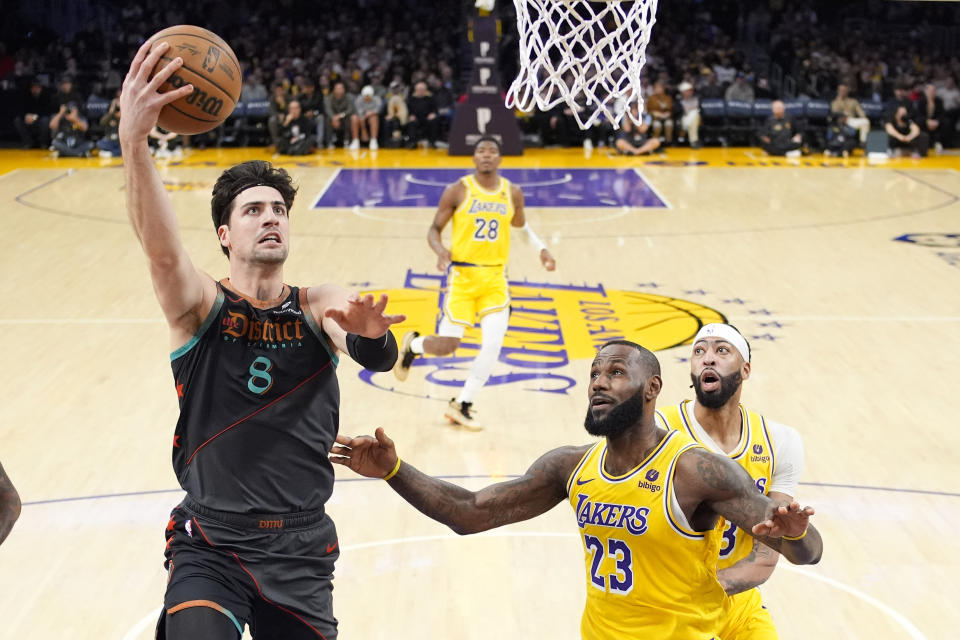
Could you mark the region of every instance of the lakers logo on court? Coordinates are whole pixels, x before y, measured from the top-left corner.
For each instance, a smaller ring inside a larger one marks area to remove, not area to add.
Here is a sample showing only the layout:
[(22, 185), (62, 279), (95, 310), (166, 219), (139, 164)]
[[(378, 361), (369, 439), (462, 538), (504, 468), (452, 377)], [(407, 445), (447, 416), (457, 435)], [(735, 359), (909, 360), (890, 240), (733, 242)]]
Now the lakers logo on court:
[[(565, 368), (571, 361), (592, 358), (599, 346), (610, 340), (626, 339), (638, 342), (655, 351), (667, 349), (689, 342), (704, 324), (727, 321), (722, 312), (697, 302), (649, 292), (608, 289), (601, 283), (567, 284), (511, 280), (509, 284), (511, 300), (510, 321), (497, 367), (486, 385), (520, 385), (527, 390), (551, 393), (566, 393), (577, 384)], [(398, 336), (411, 329), (428, 335), (436, 330), (442, 308), (446, 275), (408, 271), (403, 289), (370, 291), (376, 295), (387, 293), (392, 308), (407, 315), (407, 321), (394, 328)], [(414, 371), (421, 371), (428, 382), (447, 387), (462, 387), (470, 363), (480, 346), (480, 332), (477, 326), (467, 331), (459, 349), (452, 357), (421, 357), (414, 361)], [(361, 378), (371, 385), (387, 390), (394, 389), (390, 375), (361, 371)]]

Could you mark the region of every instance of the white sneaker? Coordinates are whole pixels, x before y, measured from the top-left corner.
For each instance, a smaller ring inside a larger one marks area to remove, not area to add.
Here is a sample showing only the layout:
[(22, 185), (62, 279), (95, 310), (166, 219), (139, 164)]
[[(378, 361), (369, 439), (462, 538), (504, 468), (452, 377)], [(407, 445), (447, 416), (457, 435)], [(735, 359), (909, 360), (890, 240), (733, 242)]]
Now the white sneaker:
[(788, 151), (785, 153), (785, 157), (790, 158), (797, 158), (802, 157), (802, 151), (801, 151), (797, 149), (795, 150)]
[(99, 157), (104, 158), (112, 158), (113, 156), (112, 152), (105, 150), (100, 150), (99, 155)]
[(936, 142), (934, 146), (935, 151), (938, 153), (942, 152), (943, 148), (943, 146), (940, 142)]
[(154, 156), (159, 159), (167, 159), (171, 157), (171, 152), (166, 148), (158, 148)]
[(349, 146), (349, 150), (354, 151), (359, 150), (360, 144), (360, 143), (359, 139), (353, 139), (350, 144)]
[(452, 398), (449, 403), (444, 415), (451, 423), (459, 425), (471, 431), (481, 431), (483, 428), (472, 414), (472, 402), (457, 402), (455, 398)]
[(590, 154), (593, 150), (593, 144), (591, 139), (587, 138), (586, 138), (583, 143), (583, 147), (585, 152)]
[(371, 139), (369, 145), (369, 150), (372, 151), (377, 151), (379, 147), (378, 143), (376, 139)]

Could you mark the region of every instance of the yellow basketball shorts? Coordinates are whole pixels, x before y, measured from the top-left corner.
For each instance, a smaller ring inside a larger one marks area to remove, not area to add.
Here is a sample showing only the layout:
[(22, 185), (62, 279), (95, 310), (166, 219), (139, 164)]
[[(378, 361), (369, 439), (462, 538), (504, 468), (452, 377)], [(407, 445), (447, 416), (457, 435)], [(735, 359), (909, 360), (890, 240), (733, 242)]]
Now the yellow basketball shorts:
[(454, 324), (468, 328), (473, 326), (476, 318), (507, 308), (510, 303), (507, 280), (503, 267), (467, 266), (453, 265), (450, 271), (447, 292), (444, 302), (444, 313), (446, 318)]
[(722, 640), (779, 640), (778, 635), (769, 611), (763, 607), (762, 599), (759, 589), (755, 588), (730, 596), (728, 613), (718, 637)]

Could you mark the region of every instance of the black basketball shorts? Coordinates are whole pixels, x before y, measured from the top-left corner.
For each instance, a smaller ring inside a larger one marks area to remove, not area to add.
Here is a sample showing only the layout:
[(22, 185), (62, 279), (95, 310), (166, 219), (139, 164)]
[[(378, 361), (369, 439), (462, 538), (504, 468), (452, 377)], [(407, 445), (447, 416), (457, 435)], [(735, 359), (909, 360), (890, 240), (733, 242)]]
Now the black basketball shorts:
[[(220, 611), (233, 620), (240, 632), (246, 623), (257, 640), (336, 639), (337, 621), (332, 612), (332, 580), (335, 562), (339, 555), (337, 535), (333, 522), (322, 510), (281, 515), (264, 515), (227, 513), (209, 509), (188, 498), (172, 510), (166, 533), (165, 569), (169, 572), (164, 607), (168, 615), (192, 606), (206, 606)], [(164, 639), (162, 615), (156, 638)]]

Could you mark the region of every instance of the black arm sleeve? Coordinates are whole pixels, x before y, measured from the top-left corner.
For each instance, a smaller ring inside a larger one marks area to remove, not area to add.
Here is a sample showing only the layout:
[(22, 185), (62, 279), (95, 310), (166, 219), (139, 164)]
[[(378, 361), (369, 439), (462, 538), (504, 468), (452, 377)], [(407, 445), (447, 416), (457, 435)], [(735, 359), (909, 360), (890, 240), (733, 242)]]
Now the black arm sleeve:
[(349, 355), (358, 363), (367, 369), (382, 372), (389, 371), (394, 365), (398, 356), (398, 348), (396, 340), (390, 330), (385, 335), (379, 338), (367, 338), (351, 333), (347, 333), (346, 340)]

